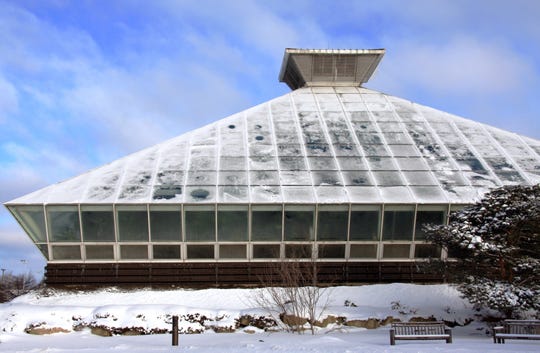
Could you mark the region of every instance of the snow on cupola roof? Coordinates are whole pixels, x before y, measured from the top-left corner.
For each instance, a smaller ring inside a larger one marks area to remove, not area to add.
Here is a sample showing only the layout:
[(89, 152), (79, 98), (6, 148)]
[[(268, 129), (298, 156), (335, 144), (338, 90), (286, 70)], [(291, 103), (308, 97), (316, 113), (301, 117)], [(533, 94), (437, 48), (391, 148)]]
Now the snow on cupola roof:
[(292, 90), (306, 86), (359, 86), (368, 81), (385, 53), (385, 49), (359, 49), (355, 50), (349, 49), (329, 49), (325, 50), (317, 49), (300, 49), (286, 48), (279, 77), (280, 82), (285, 82)]

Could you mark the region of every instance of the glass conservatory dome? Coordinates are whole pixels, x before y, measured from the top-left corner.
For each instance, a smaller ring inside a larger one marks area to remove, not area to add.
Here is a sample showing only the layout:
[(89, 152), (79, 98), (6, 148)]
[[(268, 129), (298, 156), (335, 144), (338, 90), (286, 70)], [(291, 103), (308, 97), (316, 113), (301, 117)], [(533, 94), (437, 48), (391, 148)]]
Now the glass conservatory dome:
[(287, 49), (280, 76), (294, 91), (78, 176), (10, 201), (6, 205), (50, 262), (134, 261), (153, 260), (169, 261), (212, 260), (245, 261), (286, 258), (296, 249), (306, 246), (320, 259), (374, 261), (388, 259), (411, 260), (442, 254), (424, 242), (421, 224), (444, 223), (449, 212), (462, 205), (476, 202), (490, 189), (505, 185), (540, 183), (540, 141), (469, 120), (397, 97), (362, 87), (381, 59), (385, 50), (309, 50)]

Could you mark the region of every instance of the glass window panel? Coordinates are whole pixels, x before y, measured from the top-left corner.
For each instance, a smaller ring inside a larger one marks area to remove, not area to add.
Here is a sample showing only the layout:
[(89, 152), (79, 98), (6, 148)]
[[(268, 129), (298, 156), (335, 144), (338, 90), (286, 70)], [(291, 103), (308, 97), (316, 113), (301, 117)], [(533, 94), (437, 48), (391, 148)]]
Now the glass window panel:
[(181, 214), (180, 209), (157, 209), (151, 208), (150, 213), (151, 237), (153, 241), (181, 241)]
[(343, 241), (347, 241), (348, 215), (348, 211), (319, 211), (318, 216), (317, 239), (324, 241), (328, 240)]
[(47, 210), (49, 225), (49, 230), (50, 240), (53, 242), (80, 242), (80, 228), (78, 211), (76, 206), (48, 206)]
[(187, 248), (187, 258), (190, 259), (214, 259), (214, 246), (212, 245), (188, 245)]
[(222, 259), (243, 259), (247, 258), (246, 245), (220, 245), (219, 250), (219, 257)]
[(257, 259), (266, 258), (270, 259), (273, 258), (279, 258), (280, 256), (280, 245), (269, 245), (265, 244), (263, 245), (253, 245), (253, 258)]
[(194, 209), (185, 211), (185, 223), (186, 241), (215, 241), (215, 212), (206, 208), (203, 208), (198, 210)]
[(118, 209), (118, 221), (119, 241), (148, 241), (148, 215), (145, 206), (138, 206), (130, 207), (124, 206)]
[(221, 208), (218, 212), (218, 241), (248, 241), (248, 210), (221, 210)]
[(49, 257), (48, 244), (36, 244), (37, 248), (38, 248), (45, 258), (45, 259), (49, 260)]
[(115, 242), (114, 225), (114, 219), (112, 207), (102, 206), (83, 206), (81, 209), (82, 224), (84, 241), (89, 242)]
[(121, 245), (120, 248), (120, 255), (121, 259), (148, 259), (148, 247), (145, 245)]
[(414, 219), (414, 211), (400, 210), (393, 211), (391, 210), (386, 210), (384, 213), (383, 240), (412, 240), (413, 229)]
[(429, 244), (416, 244), (415, 247), (415, 258), (440, 258), (441, 256), (441, 248), (435, 245)]
[(311, 258), (312, 256), (312, 249), (311, 245), (289, 244), (288, 243), (285, 247), (285, 257), (288, 258)]
[(114, 249), (112, 245), (85, 245), (86, 255), (86, 259), (91, 260), (110, 260), (114, 259)]
[(377, 210), (354, 210), (351, 212), (350, 231), (350, 240), (378, 240), (379, 234), (379, 218), (380, 212)]
[(290, 241), (313, 240), (313, 211), (303, 210), (289, 210), (285, 209), (285, 241)]
[(376, 244), (351, 244), (350, 249), (350, 258), (377, 258), (377, 251), (378, 245)]
[(282, 235), (282, 213), (281, 209), (257, 209), (253, 206), (252, 213), (252, 223), (251, 228), (252, 236), (251, 241), (281, 241)]
[(58, 246), (54, 245), (56, 246), (52, 246), (52, 251), (53, 259), (56, 260), (80, 260), (81, 258), (81, 253), (80, 246), (76, 245), (72, 246)]
[(384, 244), (383, 251), (383, 258), (409, 258), (410, 246), (411, 245), (405, 244)]
[(180, 259), (181, 257), (181, 250), (179, 245), (153, 245), (153, 258), (156, 259)]
[(318, 248), (318, 258), (341, 258), (341, 259), (345, 257), (345, 245), (335, 244), (320, 244)]
[(445, 211), (435, 211), (419, 210), (417, 213), (415, 233), (415, 240), (426, 240), (426, 233), (424, 230), (424, 226), (428, 224), (441, 225), (445, 223)]
[(46, 235), (44, 214), (42, 206), (21, 206), (11, 207), (11, 206), (7, 208), (9, 208), (26, 232), (31, 238), (35, 242), (46, 242)]

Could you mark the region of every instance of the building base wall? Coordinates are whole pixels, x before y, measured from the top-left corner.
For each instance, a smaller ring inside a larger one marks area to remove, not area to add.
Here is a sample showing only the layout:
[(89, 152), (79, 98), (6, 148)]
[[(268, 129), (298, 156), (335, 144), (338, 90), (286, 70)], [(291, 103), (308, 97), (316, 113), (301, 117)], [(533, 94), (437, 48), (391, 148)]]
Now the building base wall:
[(417, 262), (321, 262), (315, 263), (307, 262), (303, 263), (293, 262), (288, 264), (272, 262), (222, 262), (202, 263), (95, 263), (89, 264), (63, 263), (48, 264), (46, 268), (45, 283), (50, 286), (108, 286), (112, 285), (143, 286), (196, 287), (225, 287), (248, 286), (283, 285), (283, 266), (295, 266), (310, 276), (316, 273), (316, 283), (323, 285), (343, 285), (365, 283), (383, 283), (396, 282), (439, 283), (443, 281), (442, 275), (427, 272), (422, 264)]

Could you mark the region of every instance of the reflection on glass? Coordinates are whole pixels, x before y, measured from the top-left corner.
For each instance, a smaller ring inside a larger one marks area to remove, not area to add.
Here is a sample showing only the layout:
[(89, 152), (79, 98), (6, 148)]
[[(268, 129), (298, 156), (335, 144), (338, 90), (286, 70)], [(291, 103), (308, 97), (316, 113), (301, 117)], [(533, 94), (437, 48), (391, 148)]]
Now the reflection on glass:
[(426, 233), (423, 226), (430, 224), (435, 225), (440, 225), (444, 224), (445, 217), (443, 211), (418, 211), (417, 214), (415, 232), (415, 240), (426, 240)]
[(413, 229), (414, 221), (414, 211), (403, 211), (384, 211), (383, 240), (412, 240)]
[(246, 246), (244, 245), (221, 245), (219, 248), (219, 257), (222, 259), (245, 259), (247, 256), (246, 250)]
[(180, 259), (180, 253), (181, 255), (180, 246), (178, 245), (154, 245), (153, 248), (153, 258), (156, 259)]
[(313, 211), (307, 211), (285, 210), (285, 241), (306, 241), (313, 240)]
[(121, 241), (148, 241), (148, 221), (146, 209), (137, 207), (129, 208), (126, 207), (118, 210), (118, 217), (119, 239)]
[(376, 244), (351, 244), (350, 249), (350, 258), (377, 258), (377, 251), (378, 245)]
[(416, 244), (415, 247), (415, 258), (440, 258), (441, 256), (441, 248), (435, 245), (431, 244)]
[(121, 259), (148, 259), (148, 247), (145, 245), (121, 245), (120, 249), (120, 253)]
[(194, 209), (185, 211), (185, 221), (186, 241), (215, 241), (215, 212), (212, 210), (208, 210), (204, 207), (199, 210)]
[(312, 249), (311, 245), (288, 244), (287, 244), (285, 247), (285, 257), (294, 259), (295, 258), (311, 258), (312, 256)]
[(87, 206), (81, 208), (82, 225), (84, 237), (84, 241), (89, 242), (102, 242), (115, 241), (114, 228), (114, 220), (112, 207)]
[(361, 210), (351, 211), (350, 237), (350, 240), (378, 240), (379, 234), (379, 211)]
[(112, 245), (87, 245), (85, 246), (86, 254), (86, 259), (91, 260), (106, 260), (104, 259), (110, 260), (114, 259), (114, 250)]
[(188, 245), (187, 248), (187, 258), (190, 259), (214, 259), (214, 246), (212, 245)]
[(264, 244), (266, 245), (253, 245), (253, 258), (257, 259), (268, 258), (268, 259), (273, 258), (279, 258), (280, 256), (280, 245), (268, 245)]
[(31, 238), (35, 242), (46, 242), (45, 220), (42, 206), (17, 206), (13, 207), (11, 206), (7, 208), (9, 208), (26, 232)]
[(282, 235), (282, 210), (256, 210), (255, 207), (252, 211), (252, 241), (281, 241)]
[(348, 215), (348, 211), (319, 211), (318, 216), (317, 239), (323, 241), (329, 240), (342, 241), (347, 241)]
[(81, 255), (80, 246), (76, 245), (71, 245), (73, 246), (52, 246), (52, 251), (53, 259), (56, 260), (79, 260), (81, 259)]
[(343, 259), (345, 256), (345, 245), (339, 245), (321, 244), (318, 248), (318, 257), (321, 258), (338, 258)]
[(80, 228), (78, 211), (76, 206), (49, 206), (47, 208), (50, 239), (53, 242), (80, 242)]
[(248, 241), (248, 214), (247, 210), (218, 210), (218, 241)]
[(152, 209), (151, 208), (150, 213), (151, 237), (153, 241), (159, 242), (164, 241), (181, 241), (181, 215), (180, 210)]
[(409, 258), (410, 246), (411, 245), (405, 244), (384, 244), (383, 251), (383, 258)]

